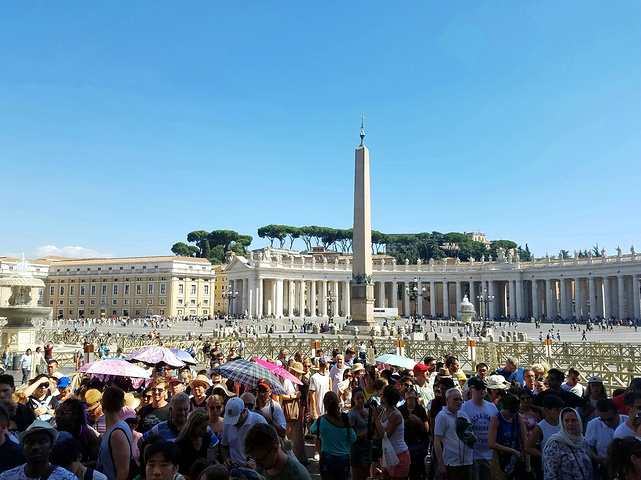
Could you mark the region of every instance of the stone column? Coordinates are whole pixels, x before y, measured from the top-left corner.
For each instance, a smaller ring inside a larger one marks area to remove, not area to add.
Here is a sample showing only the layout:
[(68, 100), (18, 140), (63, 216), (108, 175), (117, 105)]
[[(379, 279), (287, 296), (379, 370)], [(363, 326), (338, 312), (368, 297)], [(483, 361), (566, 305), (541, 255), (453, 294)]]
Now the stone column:
[(582, 320), (582, 300), (581, 289), (580, 278), (574, 278), (574, 306), (575, 310), (574, 314), (577, 320)]
[(424, 299), (422, 289), (423, 284), (419, 279), (417, 285), (418, 291), (418, 295), (416, 301), (418, 302), (417, 305), (417, 314), (419, 317), (423, 315), (423, 303)]
[(379, 283), (378, 281), (378, 292), (376, 300), (377, 300), (377, 307), (380, 308), (385, 308), (385, 283), (384, 281), (380, 281)]
[(430, 315), (433, 317), (437, 316), (436, 315), (436, 305), (437, 297), (436, 288), (436, 284), (434, 281), (430, 281)]
[(537, 321), (540, 317), (539, 306), (539, 303), (538, 284), (536, 279), (532, 279), (532, 306), (533, 316)]
[(560, 314), (563, 319), (568, 318), (567, 309), (566, 287), (566, 283), (564, 278), (560, 278)]
[(316, 282), (317, 281), (314, 280), (310, 281), (310, 290), (308, 294), (308, 298), (310, 303), (309, 307), (310, 311), (310, 316), (312, 317), (316, 317)]
[(479, 313), (479, 309), (477, 308), (478, 302), (476, 296), (477, 296), (476, 292), (475, 283), (472, 279), (469, 283), (469, 287), (470, 295), (469, 301), (474, 305), (474, 309), (477, 317)]
[(495, 305), (496, 303), (495, 288), (494, 281), (490, 280), (489, 282), (488, 280), (488, 294), (491, 296), (495, 296), (495, 301), (490, 302), (488, 308), (490, 314), (488, 318), (493, 319), (496, 317), (496, 309)]
[(278, 318), (283, 316), (284, 294), (284, 287), (282, 279), (278, 279), (276, 282), (276, 317)]
[(264, 297), (264, 290), (265, 286), (264, 283), (264, 279), (258, 279), (256, 299), (257, 303), (256, 313), (259, 318), (264, 315), (263, 305)]
[(447, 280), (446, 279), (443, 283), (442, 281), (443, 287), (443, 310), (444, 308), (443, 316), (447, 319), (450, 315), (449, 294), (449, 288)]
[(327, 295), (327, 281), (322, 279), (321, 284), (321, 293), (319, 301), (320, 305), (321, 315), (323, 317), (327, 317), (328, 315), (327, 306), (328, 308)]
[(632, 300), (634, 316), (635, 319), (641, 319), (641, 311), (640, 292), (639, 279), (637, 274), (634, 274), (632, 278), (632, 293), (633, 295)]
[(350, 294), (351, 294), (350, 288), (350, 284), (347, 280), (344, 285), (345, 291), (346, 307), (345, 312), (345, 316), (348, 316), (352, 314), (350, 314), (351, 302), (351, 298)]
[(622, 319), (626, 318), (625, 305), (625, 297), (624, 278), (622, 274), (617, 277), (618, 285), (617, 283), (618, 291), (618, 318)]
[(402, 289), (403, 295), (403, 315), (409, 315), (411, 314), (410, 309), (410, 298), (407, 289), (408, 286), (409, 288), (409, 282), (404, 282), (404, 288)]
[(391, 304), (391, 308), (398, 308), (398, 282), (393, 280), (392, 285)]
[(596, 306), (597, 300), (596, 302), (595, 281), (595, 277), (589, 277), (588, 282), (588, 306), (589, 310), (588, 317), (595, 320), (597, 311)]
[(521, 317), (525, 317), (524, 309), (523, 294), (523, 281), (518, 279), (515, 283), (516, 308), (517, 318)]
[(333, 284), (332, 291), (332, 295), (334, 298), (334, 300), (332, 300), (332, 312), (334, 316), (340, 316), (339, 301), (340, 297), (339, 294), (338, 281), (334, 281)]
[(508, 281), (509, 289), (509, 302), (510, 318), (514, 319), (518, 318), (516, 306), (516, 298), (515, 289), (516, 281), (512, 280)]
[(603, 309), (604, 311), (603, 316), (609, 319), (612, 314), (612, 283), (610, 277), (603, 277)]
[[(253, 282), (249, 279), (246, 280), (247, 284), (247, 304), (248, 316), (251, 318), (254, 314), (254, 289)], [(214, 305), (212, 303), (212, 312), (213, 310)]]
[(545, 307), (546, 315), (548, 319), (552, 319), (553, 317), (552, 303), (551, 280), (549, 279), (545, 279)]
[(303, 317), (306, 315), (305, 312), (305, 281), (301, 280), (297, 281), (297, 282), (299, 290), (298, 294), (299, 298), (298, 302), (299, 316)]
[(294, 316), (295, 303), (296, 295), (296, 284), (294, 280), (289, 280), (289, 304), (288, 308), (289, 312), (289, 316), (292, 317)]
[(455, 315), (458, 320), (460, 318), (460, 314), (458, 312), (458, 307), (462, 299), (461, 286), (461, 282), (456, 280), (455, 285), (455, 293), (456, 297), (455, 301), (456, 309)]

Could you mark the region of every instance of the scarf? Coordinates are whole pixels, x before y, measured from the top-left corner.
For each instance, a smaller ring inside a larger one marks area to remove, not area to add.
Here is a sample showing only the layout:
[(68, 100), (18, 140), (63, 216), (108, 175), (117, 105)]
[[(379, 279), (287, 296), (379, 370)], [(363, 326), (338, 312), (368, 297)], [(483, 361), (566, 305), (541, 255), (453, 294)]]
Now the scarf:
[[(581, 417), (574, 408), (566, 407), (561, 410), (559, 417), (559, 423), (561, 427), (560, 431), (550, 437), (550, 440), (556, 440), (567, 445), (572, 448), (580, 446), (585, 441), (582, 433), (583, 427)], [(565, 413), (573, 412), (576, 416), (578, 420), (578, 434), (569, 434), (564, 428), (562, 419)]]

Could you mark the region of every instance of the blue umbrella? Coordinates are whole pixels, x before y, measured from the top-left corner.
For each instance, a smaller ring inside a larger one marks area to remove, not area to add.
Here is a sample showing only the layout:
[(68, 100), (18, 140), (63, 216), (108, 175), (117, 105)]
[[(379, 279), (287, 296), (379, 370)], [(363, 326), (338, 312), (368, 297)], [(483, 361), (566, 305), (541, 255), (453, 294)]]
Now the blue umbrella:
[(197, 361), (187, 352), (186, 351), (174, 348), (169, 348), (170, 351), (174, 353), (177, 357), (185, 363), (195, 365), (197, 364)]
[(261, 379), (266, 379), (270, 381), (272, 393), (281, 394), (286, 393), (275, 374), (265, 367), (254, 362), (250, 362), (243, 359), (239, 359), (221, 364), (212, 369), (225, 378), (230, 379), (243, 385), (254, 389)]

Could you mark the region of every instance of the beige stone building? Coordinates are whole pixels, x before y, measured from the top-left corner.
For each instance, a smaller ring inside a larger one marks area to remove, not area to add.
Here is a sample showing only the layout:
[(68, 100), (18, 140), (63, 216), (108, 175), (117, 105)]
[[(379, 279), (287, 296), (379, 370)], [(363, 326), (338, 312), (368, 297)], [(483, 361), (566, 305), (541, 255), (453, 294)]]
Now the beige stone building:
[(225, 265), (213, 265), (212, 267), (215, 273), (213, 308), (213, 314), (219, 316), (226, 315), (227, 307), (227, 301), (225, 295), (227, 288), (227, 276), (224, 270)]
[(54, 317), (61, 318), (139, 317), (154, 315), (165, 317), (178, 317), (191, 315), (206, 316), (213, 314), (214, 289), (216, 277), (214, 268), (208, 260), (199, 258), (168, 256), (162, 257), (113, 258), (109, 259), (49, 259), (49, 268), (45, 281), (43, 304), (52, 308)]

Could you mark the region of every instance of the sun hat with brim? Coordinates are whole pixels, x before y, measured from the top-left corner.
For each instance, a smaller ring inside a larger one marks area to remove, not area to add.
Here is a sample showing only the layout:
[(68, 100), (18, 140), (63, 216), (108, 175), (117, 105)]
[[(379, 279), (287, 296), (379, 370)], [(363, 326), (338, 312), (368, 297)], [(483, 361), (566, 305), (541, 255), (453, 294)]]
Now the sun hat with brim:
[(357, 372), (365, 371), (365, 370), (364, 366), (360, 363), (356, 363), (355, 365), (354, 363), (353, 374), (359, 373)]
[(588, 383), (603, 383), (603, 381), (601, 377), (597, 375), (593, 375), (588, 378)]
[(491, 375), (486, 378), (486, 388), (489, 390), (499, 389), (500, 390), (507, 390), (509, 385), (505, 382), (504, 376), (499, 375)]
[(99, 406), (102, 398), (102, 394), (99, 390), (95, 389), (89, 389), (85, 394), (86, 411), (90, 411), (93, 410)]
[(202, 384), (206, 390), (207, 389), (211, 386), (210, 385), (209, 380), (206, 375), (197, 375), (197, 377), (193, 380), (190, 383), (191, 388), (193, 389), (195, 384)]
[(26, 430), (18, 434), (17, 438), (20, 444), (23, 445), (25, 440), (28, 436), (32, 434), (41, 432), (45, 432), (51, 435), (52, 439), (52, 444), (58, 437), (58, 431), (52, 427), (48, 422), (40, 420), (35, 420)]
[(223, 423), (226, 425), (235, 425), (238, 421), (245, 407), (244, 401), (241, 399), (236, 397), (228, 400), (228, 401), (225, 407), (225, 414), (223, 418)]
[(289, 369), (294, 372), (301, 373), (299, 374), (304, 374), (305, 372), (302, 363), (298, 362), (294, 362), (290, 365)]
[(216, 393), (217, 391), (221, 391), (228, 397), (234, 397), (237, 395), (234, 393), (229, 391), (224, 383), (218, 383), (212, 387), (212, 394)]
[(135, 410), (140, 405), (141, 401), (140, 397), (136, 397), (130, 392), (124, 394), (124, 402), (126, 407), (130, 407)]
[(136, 417), (136, 412), (134, 408), (128, 406), (124, 406), (121, 410), (121, 420), (125, 421), (131, 419), (135, 419)]

